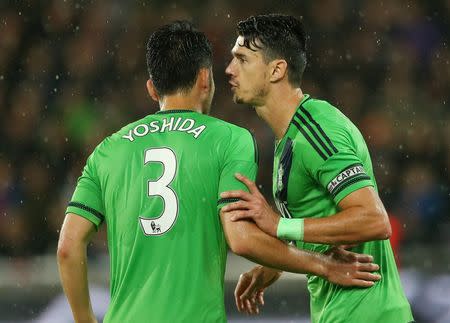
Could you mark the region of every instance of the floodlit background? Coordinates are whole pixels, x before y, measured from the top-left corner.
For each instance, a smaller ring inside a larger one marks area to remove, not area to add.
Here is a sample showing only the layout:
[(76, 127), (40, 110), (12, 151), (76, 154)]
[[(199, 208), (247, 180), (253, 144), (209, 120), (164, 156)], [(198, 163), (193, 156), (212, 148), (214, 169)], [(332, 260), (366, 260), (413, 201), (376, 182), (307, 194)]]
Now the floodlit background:
[[(56, 242), (66, 206), (87, 156), (103, 138), (126, 124), (158, 110), (146, 93), (145, 45), (149, 35), (156, 27), (175, 19), (188, 18), (210, 37), (214, 47), (216, 91), (212, 115), (251, 129), (256, 135), (261, 156), (258, 182), (267, 196), (271, 196), (273, 137), (270, 131), (248, 106), (233, 105), (224, 70), (230, 59), (230, 50), (235, 40), (234, 24), (252, 14), (275, 12), (292, 14), (302, 18), (309, 35), (309, 62), (302, 87), (304, 92), (332, 102), (359, 126), (370, 148), (382, 199), (390, 215), (394, 233), (392, 239), (406, 292), (418, 322), (450, 322), (450, 219), (449, 213), (450, 155), (449, 101), (450, 97), (450, 1), (353, 0), (283, 1), (219, 1), (89, 1), (54, 0), (50, 1), (0, 1), (0, 322), (70, 322), (71, 318), (59, 284), (55, 259)], [(304, 276), (286, 275), (267, 292), (267, 305), (258, 320), (262, 322), (308, 322), (308, 299)], [(104, 227), (90, 249), (90, 277), (93, 288), (94, 307), (100, 318), (107, 305), (108, 262)], [(238, 314), (233, 306), (232, 292), (239, 273), (251, 267), (251, 263), (230, 255), (227, 272), (226, 302), (230, 322), (246, 322), (252, 318)]]

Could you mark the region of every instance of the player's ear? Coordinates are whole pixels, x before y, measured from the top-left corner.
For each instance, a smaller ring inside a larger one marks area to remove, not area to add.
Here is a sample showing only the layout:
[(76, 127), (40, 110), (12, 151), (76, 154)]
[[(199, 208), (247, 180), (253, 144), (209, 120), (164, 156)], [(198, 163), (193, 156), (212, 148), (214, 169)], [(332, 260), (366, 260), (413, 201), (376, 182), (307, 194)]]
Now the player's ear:
[(147, 90), (150, 96), (154, 101), (159, 102), (159, 96), (157, 92), (155, 87), (154, 86), (153, 81), (150, 79), (149, 78), (146, 84)]
[(197, 80), (201, 92), (209, 92), (210, 90), (212, 77), (212, 73), (211, 69), (207, 68), (201, 68), (199, 71), (198, 77)]
[(269, 63), (270, 67), (270, 79), (269, 77), (270, 82), (274, 83), (279, 81), (283, 79), (287, 74), (287, 62), (283, 59), (277, 59), (275, 60), (274, 60)]

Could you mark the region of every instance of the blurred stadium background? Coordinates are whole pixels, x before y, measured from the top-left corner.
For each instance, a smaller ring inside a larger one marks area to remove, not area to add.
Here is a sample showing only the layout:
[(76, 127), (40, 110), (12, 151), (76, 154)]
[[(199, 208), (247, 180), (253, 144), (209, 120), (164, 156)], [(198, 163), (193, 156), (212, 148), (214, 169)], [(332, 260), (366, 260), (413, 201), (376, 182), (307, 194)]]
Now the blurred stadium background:
[[(154, 28), (175, 19), (192, 19), (208, 36), (214, 45), (216, 92), (212, 115), (251, 129), (256, 134), (261, 156), (258, 182), (267, 196), (271, 196), (273, 138), (270, 131), (249, 107), (233, 105), (224, 72), (235, 37), (234, 27), (237, 21), (252, 14), (274, 12), (287, 13), (302, 17), (309, 35), (309, 62), (302, 87), (305, 92), (334, 103), (359, 126), (369, 145), (382, 198), (389, 212), (394, 232), (392, 239), (405, 288), (418, 322), (450, 322), (450, 207), (449, 203), (450, 165), (450, 49), (450, 0), (416, 1), (397, 0), (243, 1), (109, 1), (52, 0), (48, 1), (5, 1), (0, 5), (0, 322), (70, 322), (65, 301), (59, 298), (61, 292), (55, 260), (56, 244), (66, 205), (86, 158), (99, 141), (122, 126), (158, 109), (146, 94), (145, 43)], [(304, 276), (286, 274), (283, 279), (267, 292), (267, 306), (258, 320), (262, 322), (308, 322), (308, 300)], [(108, 261), (104, 228), (96, 237), (90, 249), (90, 282), (95, 287), (94, 306), (101, 315), (107, 303)], [(253, 319), (237, 314), (233, 304), (232, 292), (239, 273), (251, 267), (251, 263), (231, 255), (227, 270), (226, 303), (231, 322), (245, 322)]]

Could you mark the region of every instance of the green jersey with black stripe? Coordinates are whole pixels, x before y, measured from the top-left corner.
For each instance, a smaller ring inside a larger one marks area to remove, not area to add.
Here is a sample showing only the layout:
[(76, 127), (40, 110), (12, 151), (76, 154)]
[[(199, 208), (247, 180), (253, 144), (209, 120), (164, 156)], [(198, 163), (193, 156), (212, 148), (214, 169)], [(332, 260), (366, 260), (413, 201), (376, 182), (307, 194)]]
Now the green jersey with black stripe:
[[(349, 194), (364, 187), (371, 186), (377, 189), (369, 153), (363, 137), (355, 125), (338, 110), (327, 102), (314, 99), (305, 94), (284, 136), (276, 145), (274, 163), (273, 188), (274, 196), (278, 209), (284, 217), (301, 218), (318, 218), (325, 217), (338, 213), (338, 203)], [(352, 251), (373, 255), (375, 263), (380, 265), (381, 280), (372, 287), (367, 289), (340, 287), (314, 275), (308, 276), (308, 287), (311, 297), (311, 315), (313, 323), (343, 322), (348, 323), (374, 322), (393, 323), (406, 323), (413, 320), (410, 307), (402, 289), (392, 250), (388, 240), (364, 242)], [(306, 243), (297, 240), (296, 247), (322, 253), (328, 249), (329, 245)]]
[(252, 135), (245, 129), (212, 117), (190, 111), (174, 110), (153, 114), (126, 126), (102, 142), (90, 156), (66, 212), (82, 216), (97, 226), (106, 221), (110, 259), (110, 276), (111, 302), (104, 322), (226, 322), (224, 303), (224, 277), (227, 247), (217, 209), (229, 201), (220, 199), (220, 192), (247, 188), (233, 176), (237, 171), (254, 180), (257, 170), (257, 152)]

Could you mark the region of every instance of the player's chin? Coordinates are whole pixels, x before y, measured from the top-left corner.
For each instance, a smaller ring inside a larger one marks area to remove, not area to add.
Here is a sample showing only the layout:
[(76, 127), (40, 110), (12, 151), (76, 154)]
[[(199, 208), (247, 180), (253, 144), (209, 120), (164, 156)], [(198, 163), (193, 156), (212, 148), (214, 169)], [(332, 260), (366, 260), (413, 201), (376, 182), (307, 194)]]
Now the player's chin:
[(243, 98), (239, 96), (236, 93), (233, 95), (233, 99), (234, 103), (239, 104), (245, 104), (246, 102)]

